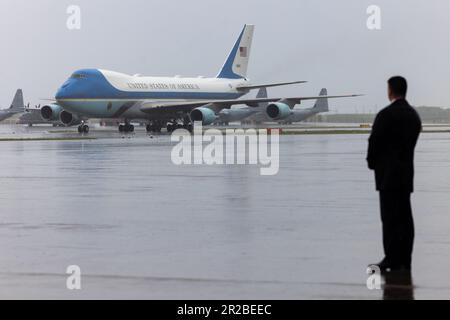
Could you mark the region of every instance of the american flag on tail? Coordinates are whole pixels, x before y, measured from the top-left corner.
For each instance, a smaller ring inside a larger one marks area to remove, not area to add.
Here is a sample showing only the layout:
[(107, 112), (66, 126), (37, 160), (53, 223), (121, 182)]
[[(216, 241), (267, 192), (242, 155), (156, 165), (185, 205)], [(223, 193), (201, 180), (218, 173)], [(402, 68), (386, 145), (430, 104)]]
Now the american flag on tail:
[(240, 57), (247, 58), (248, 54), (248, 48), (246, 47), (240, 47)]

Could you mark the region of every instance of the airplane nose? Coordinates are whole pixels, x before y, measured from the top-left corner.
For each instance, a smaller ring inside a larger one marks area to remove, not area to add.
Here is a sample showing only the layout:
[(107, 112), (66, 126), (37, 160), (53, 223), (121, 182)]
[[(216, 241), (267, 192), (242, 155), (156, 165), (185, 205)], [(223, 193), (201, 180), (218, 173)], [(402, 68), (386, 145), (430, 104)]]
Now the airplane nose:
[(68, 80), (59, 88), (55, 96), (56, 101), (57, 100), (67, 98), (68, 94), (69, 94), (68, 89), (71, 83), (70, 80)]
[(55, 96), (55, 99), (58, 100), (64, 99), (65, 95), (65, 90), (64, 88), (60, 88), (57, 92)]

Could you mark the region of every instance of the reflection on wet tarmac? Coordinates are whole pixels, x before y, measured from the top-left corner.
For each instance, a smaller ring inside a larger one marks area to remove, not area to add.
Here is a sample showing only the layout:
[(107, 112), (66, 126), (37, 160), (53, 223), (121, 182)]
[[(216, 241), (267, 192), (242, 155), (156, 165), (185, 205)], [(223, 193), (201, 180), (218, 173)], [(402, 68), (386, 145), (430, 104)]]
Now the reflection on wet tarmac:
[[(1, 142), (0, 189), (0, 298), (121, 298), (178, 299), (315, 299), (450, 298), (450, 217), (447, 212), (450, 205), (450, 133), (424, 134), (418, 146), (416, 171), (417, 183), (413, 201), (417, 231), (413, 265), (414, 288), (411, 277), (386, 277), (384, 290), (367, 290), (365, 270), (367, 263), (382, 258), (381, 227), (372, 173), (367, 170), (364, 158), (367, 145), (367, 135), (340, 135), (282, 136), (280, 140), (280, 173), (272, 177), (263, 177), (256, 166), (175, 166), (170, 162), (171, 142), (168, 136), (156, 136), (152, 139), (142, 133), (123, 140), (119, 134), (108, 133), (93, 141), (65, 141)], [(65, 285), (65, 267), (73, 264), (79, 265), (85, 277), (82, 292), (67, 292)]]
[(411, 271), (392, 271), (383, 274), (384, 283), (383, 290), (383, 300), (414, 300), (414, 287), (412, 275)]

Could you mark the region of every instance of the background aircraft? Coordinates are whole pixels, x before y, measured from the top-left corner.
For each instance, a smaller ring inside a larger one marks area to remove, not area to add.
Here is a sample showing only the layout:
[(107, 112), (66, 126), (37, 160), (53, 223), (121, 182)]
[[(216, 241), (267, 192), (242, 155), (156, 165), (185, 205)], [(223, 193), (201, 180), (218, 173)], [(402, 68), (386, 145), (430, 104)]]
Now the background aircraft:
[[(252, 115), (259, 113), (264, 113), (268, 103), (264, 102), (265, 103), (259, 103), (258, 107), (247, 107), (223, 109), (217, 114), (217, 118), (215, 124), (223, 125), (227, 125), (231, 122), (235, 122), (242, 121)], [(256, 99), (264, 98), (268, 98), (267, 92), (267, 88), (261, 88), (258, 92)]]
[[(291, 115), (284, 119), (281, 119), (280, 123), (294, 123), (303, 121), (316, 115), (320, 113), (324, 113), (329, 112), (329, 104), (327, 98), (319, 98), (315, 104), (312, 108), (298, 109), (293, 108)], [(320, 96), (327, 96), (327, 89), (325, 88), (320, 91)]]
[(21, 89), (18, 89), (15, 95), (11, 105), (8, 109), (0, 110), (0, 121), (2, 121), (11, 117), (15, 115), (16, 114), (24, 112), (25, 109), (23, 97), (23, 93)]
[[(223, 109), (218, 115), (218, 120), (214, 123), (219, 124), (226, 125), (232, 122), (241, 122), (264, 123), (268, 122), (291, 123), (300, 122), (320, 113), (324, 113), (329, 111), (328, 98), (319, 98), (312, 108), (293, 108), (290, 113), (276, 118), (272, 118), (267, 111), (268, 103), (261, 103), (260, 106), (254, 108), (250, 107), (247, 107), (235, 109)], [(267, 88), (262, 88), (258, 93), (257, 98), (267, 98)], [(327, 96), (327, 89), (323, 88), (318, 96)]]

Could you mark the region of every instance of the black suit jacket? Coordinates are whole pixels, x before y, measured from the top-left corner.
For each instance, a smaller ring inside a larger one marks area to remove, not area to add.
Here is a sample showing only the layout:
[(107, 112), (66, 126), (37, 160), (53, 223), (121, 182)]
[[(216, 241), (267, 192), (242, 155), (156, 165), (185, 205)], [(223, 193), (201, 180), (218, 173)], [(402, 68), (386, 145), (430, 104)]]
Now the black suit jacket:
[(375, 119), (369, 141), (367, 160), (369, 168), (375, 171), (376, 188), (380, 191), (387, 190), (399, 190), (413, 192), (414, 166), (414, 151), (422, 126), (420, 118), (416, 111), (412, 108), (406, 100), (401, 98), (379, 112)]

